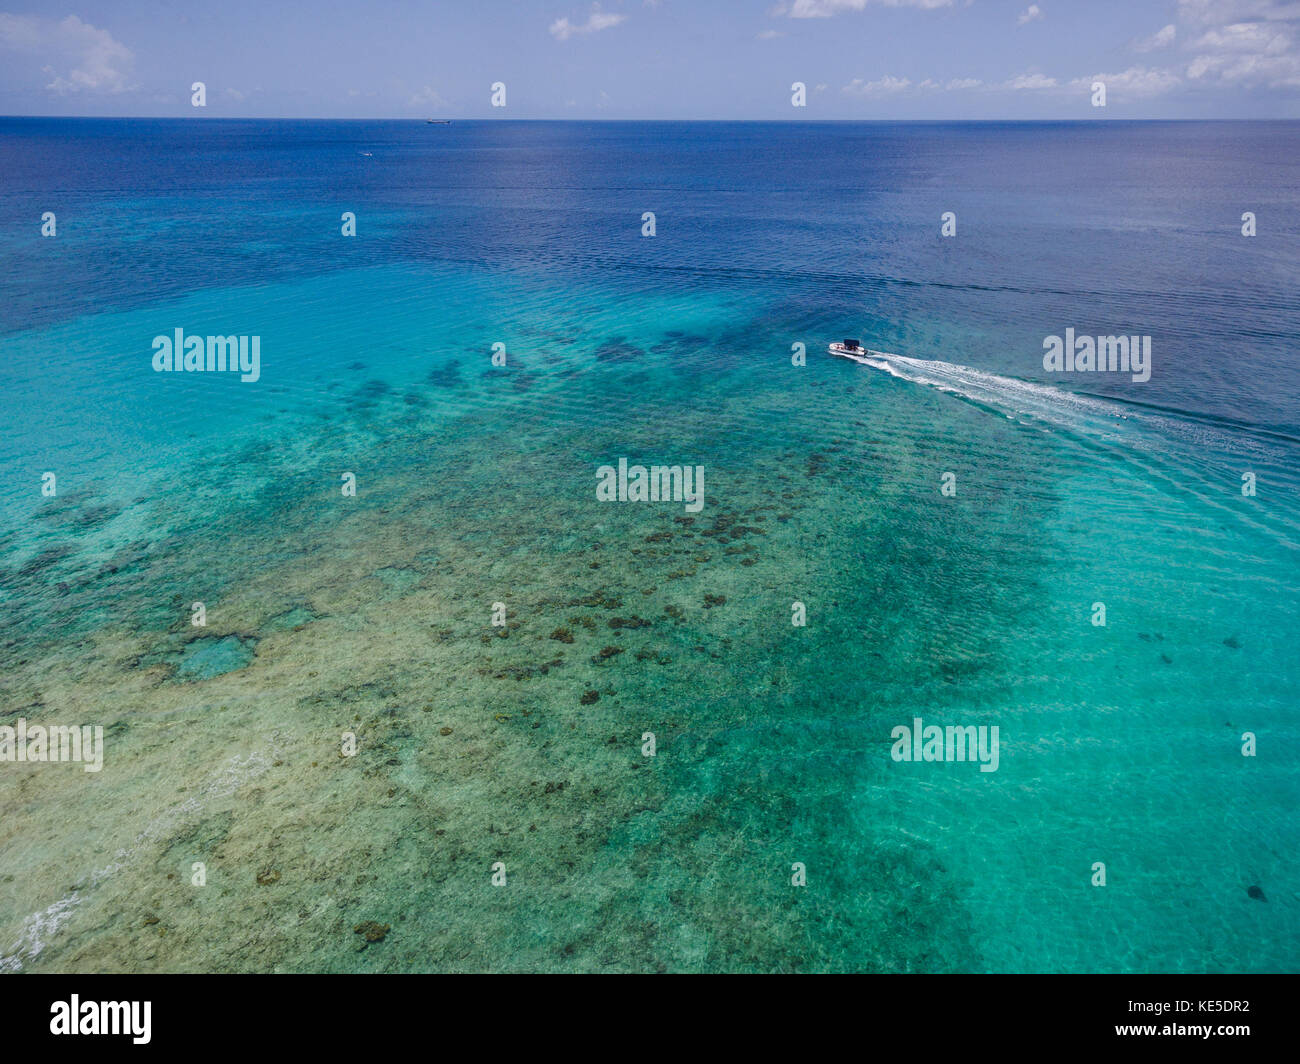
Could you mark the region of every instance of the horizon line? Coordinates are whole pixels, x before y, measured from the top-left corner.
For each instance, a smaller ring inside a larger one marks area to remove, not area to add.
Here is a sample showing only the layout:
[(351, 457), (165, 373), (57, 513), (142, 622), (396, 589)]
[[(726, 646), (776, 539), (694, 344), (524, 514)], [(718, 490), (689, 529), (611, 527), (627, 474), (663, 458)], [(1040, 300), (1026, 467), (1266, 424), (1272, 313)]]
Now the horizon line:
[(636, 123), (655, 122), (692, 123), (836, 124), (881, 124), (944, 123), (985, 124), (1002, 123), (1031, 124), (1101, 124), (1131, 122), (1300, 122), (1300, 117), (1159, 117), (957, 118), (680, 118), (670, 117), (648, 118), (582, 117), (562, 118), (478, 116), (443, 118), (376, 116), (347, 117), (236, 115), (108, 115), (0, 114), (0, 119), (137, 121), (141, 120), (200, 121), (243, 121), (406, 122), (421, 124), (453, 124), (457, 122), (579, 122)]

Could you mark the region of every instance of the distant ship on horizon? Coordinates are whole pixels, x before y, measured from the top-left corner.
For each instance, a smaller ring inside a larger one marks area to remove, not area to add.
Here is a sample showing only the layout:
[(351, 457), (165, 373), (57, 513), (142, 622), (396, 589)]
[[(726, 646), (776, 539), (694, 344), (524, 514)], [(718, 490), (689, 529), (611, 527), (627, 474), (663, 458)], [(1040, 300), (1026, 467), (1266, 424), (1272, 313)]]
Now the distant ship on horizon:
[(430, 119), (426, 120), (426, 124), (451, 124), (452, 120), (448, 119)]

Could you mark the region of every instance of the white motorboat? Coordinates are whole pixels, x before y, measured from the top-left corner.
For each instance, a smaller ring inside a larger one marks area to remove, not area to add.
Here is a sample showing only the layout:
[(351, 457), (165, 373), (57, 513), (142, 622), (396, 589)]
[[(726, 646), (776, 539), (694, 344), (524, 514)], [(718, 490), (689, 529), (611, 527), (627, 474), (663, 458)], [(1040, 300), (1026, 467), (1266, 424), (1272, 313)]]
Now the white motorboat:
[(834, 342), (830, 344), (828, 349), (830, 354), (857, 360), (868, 357), (885, 358), (885, 353), (866, 348), (856, 339), (846, 339), (841, 342)]

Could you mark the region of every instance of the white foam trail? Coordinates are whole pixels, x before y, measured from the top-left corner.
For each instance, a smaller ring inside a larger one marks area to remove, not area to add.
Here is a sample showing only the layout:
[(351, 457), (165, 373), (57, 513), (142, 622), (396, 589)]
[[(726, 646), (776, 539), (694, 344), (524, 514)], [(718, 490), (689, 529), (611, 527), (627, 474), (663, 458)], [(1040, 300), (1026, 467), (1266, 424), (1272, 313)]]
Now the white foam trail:
[[(1185, 457), (1175, 469), (1168, 452), (1168, 436), (1180, 438), (1191, 457), (1210, 451), (1225, 455), (1251, 453), (1268, 458), (1265, 442), (1237, 432), (1216, 429), (1182, 419), (1173, 414), (1133, 413), (1122, 404), (1039, 383), (1000, 375), (943, 361), (916, 359), (885, 352), (876, 352), (863, 356), (841, 356), (909, 382), (929, 386), (1001, 413), (1009, 419), (1025, 418), (1063, 429), (1079, 444), (1100, 447), (1139, 466), (1150, 479), (1175, 494), (1192, 493), (1207, 507), (1266, 533), (1289, 550), (1300, 551), (1293, 523), (1279, 529), (1274, 521), (1257, 519), (1221, 502), (1222, 479), (1219, 474), (1189, 465)], [(1146, 431), (1139, 431), (1133, 423), (1140, 423)]]
[(1038, 418), (1076, 428), (1081, 426), (1071, 413), (1081, 417), (1126, 420), (1135, 416), (1107, 402), (1043, 384), (1004, 376), (944, 361), (916, 359), (884, 352), (866, 356), (845, 356), (856, 362), (888, 373), (897, 378), (933, 387), (965, 399), (1002, 410)]

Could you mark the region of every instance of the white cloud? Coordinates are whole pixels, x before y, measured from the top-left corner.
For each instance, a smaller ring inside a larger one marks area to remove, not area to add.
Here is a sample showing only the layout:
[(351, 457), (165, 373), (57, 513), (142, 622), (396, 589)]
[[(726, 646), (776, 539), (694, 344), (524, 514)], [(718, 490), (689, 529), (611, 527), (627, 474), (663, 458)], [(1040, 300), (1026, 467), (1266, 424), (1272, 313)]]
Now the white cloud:
[(1290, 36), (1285, 28), (1258, 22), (1232, 24), (1210, 29), (1193, 44), (1193, 48), (1224, 52), (1272, 54), (1286, 53), (1291, 47)]
[(613, 14), (602, 12), (596, 4), (585, 23), (573, 23), (566, 17), (558, 19), (548, 28), (551, 35), (561, 42), (575, 36), (592, 34), (618, 25), (627, 20), (628, 16), (623, 14)]
[(1023, 74), (1004, 83), (1011, 90), (1088, 89), (1095, 80), (1105, 82), (1110, 93), (1129, 98), (1154, 97), (1193, 83), (1241, 88), (1265, 87), (1290, 90), (1300, 89), (1300, 0), (1178, 0), (1179, 22), (1166, 25), (1151, 36), (1131, 43), (1134, 50), (1142, 53), (1171, 48), (1181, 41), (1189, 58), (1183, 64), (1160, 67), (1135, 66), (1119, 72), (1075, 78), (1061, 85), (1053, 78), (1040, 74)]
[(1092, 84), (1097, 81), (1105, 83), (1108, 95), (1117, 95), (1121, 99), (1129, 97), (1155, 96), (1177, 87), (1182, 79), (1173, 71), (1133, 67), (1123, 72), (1110, 74), (1102, 73), (1075, 79), (1070, 84), (1071, 88), (1090, 92)]
[(1170, 23), (1151, 36), (1134, 43), (1134, 49), (1139, 52), (1148, 52), (1164, 48), (1174, 43), (1177, 33), (1175, 25)]
[(784, 33), (774, 30), (769, 29), (760, 32), (757, 36), (757, 39), (762, 40), (768, 40), (780, 38), (785, 36)]
[(1009, 80), (1005, 83), (1005, 87), (1014, 90), (1040, 90), (1058, 87), (1055, 78), (1045, 76), (1041, 74), (1023, 74)]
[(447, 101), (435, 90), (431, 87), (426, 85), (418, 92), (413, 95), (409, 101), (411, 106), (419, 106), (435, 108), (444, 108), (448, 106)]
[(45, 61), (41, 69), (53, 78), (45, 87), (60, 95), (85, 92), (114, 94), (129, 91), (135, 87), (130, 81), (134, 63), (134, 54), (107, 31), (93, 26), (71, 14), (58, 21), (31, 16), (0, 14), (0, 48), (36, 55)]
[(792, 18), (827, 18), (843, 12), (859, 12), (865, 10), (871, 4), (888, 7), (909, 7), (927, 9), (934, 9), (952, 6), (955, 0), (791, 0), (780, 5), (773, 11), (774, 15), (786, 15)]
[(912, 84), (908, 78), (897, 78), (886, 75), (875, 81), (867, 82), (860, 78), (855, 78), (841, 89), (844, 94), (862, 96), (891, 95), (908, 89)]
[(1297, 37), (1300, 33), (1300, 3), (1275, 0), (1181, 0), (1179, 11), (1199, 32), (1187, 47), (1192, 54), (1186, 73), (1190, 80), (1247, 88), (1261, 86), (1292, 89), (1300, 86), (1300, 50), (1297, 46)]
[(1214, 80), (1231, 85), (1239, 85), (1245, 87), (1263, 85), (1274, 88), (1300, 88), (1300, 58), (1292, 54), (1279, 56), (1247, 55), (1230, 56), (1224, 55), (1203, 55), (1195, 57), (1188, 66), (1187, 76), (1194, 80)]
[(888, 96), (910, 91), (919, 92), (963, 91), (982, 87), (984, 83), (979, 78), (951, 79), (944, 83), (930, 77), (914, 84), (909, 78), (886, 75), (879, 79), (871, 82), (857, 77), (841, 89), (844, 94), (856, 96)]
[[(1178, 21), (1164, 26), (1150, 36), (1131, 42), (1133, 50), (1144, 53), (1181, 46), (1187, 58), (1177, 65), (1167, 62), (1159, 67), (1134, 66), (1122, 71), (1075, 78), (1060, 78), (1037, 72), (1024, 73), (999, 83), (985, 83), (973, 78), (954, 78), (942, 84), (931, 77), (915, 83), (904, 77), (884, 76), (873, 82), (857, 77), (840, 91), (848, 95), (867, 97), (981, 89), (1060, 93), (1104, 81), (1109, 91), (1121, 99), (1159, 96), (1196, 83), (1242, 88), (1300, 89), (1300, 0), (1177, 0)], [(862, 11), (873, 5), (933, 8), (950, 6), (949, 0), (786, 0), (772, 14), (800, 18), (826, 18), (847, 11)], [(1040, 5), (1032, 2), (1017, 16), (1017, 26), (1046, 17)]]

